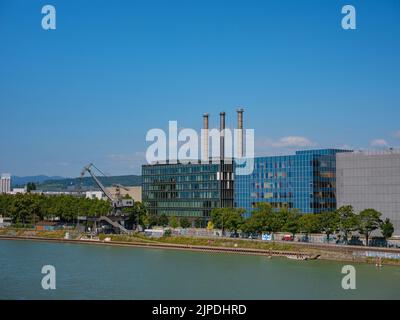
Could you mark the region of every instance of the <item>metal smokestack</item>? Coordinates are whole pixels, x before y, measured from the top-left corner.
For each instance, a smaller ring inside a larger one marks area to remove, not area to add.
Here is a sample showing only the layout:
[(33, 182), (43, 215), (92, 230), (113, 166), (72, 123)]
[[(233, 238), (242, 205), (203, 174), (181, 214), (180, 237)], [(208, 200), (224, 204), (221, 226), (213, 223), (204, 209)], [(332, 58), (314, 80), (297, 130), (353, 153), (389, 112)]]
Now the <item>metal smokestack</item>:
[(220, 115), (220, 159), (223, 160), (224, 160), (225, 156), (224, 154), (225, 148), (225, 131), (224, 133), (225, 127), (225, 112), (221, 112)]
[(209, 161), (209, 119), (209, 115), (208, 113), (204, 113), (203, 116), (203, 142), (202, 159)]
[(237, 156), (241, 157), (240, 158), (244, 157), (243, 135), (243, 112), (244, 112), (243, 108), (239, 108), (237, 109), (238, 123), (238, 131), (237, 152)]

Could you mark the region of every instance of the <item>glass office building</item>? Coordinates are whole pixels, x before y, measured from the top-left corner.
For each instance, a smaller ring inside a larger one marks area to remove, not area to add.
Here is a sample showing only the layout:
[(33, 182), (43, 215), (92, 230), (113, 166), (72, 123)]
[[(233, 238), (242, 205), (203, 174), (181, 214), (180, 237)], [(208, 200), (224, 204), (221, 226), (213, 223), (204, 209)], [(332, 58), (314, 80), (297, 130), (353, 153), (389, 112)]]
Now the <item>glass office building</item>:
[(196, 218), (200, 218), (205, 221), (209, 219), (212, 208), (233, 207), (234, 201), (233, 164), (221, 162), (215, 163), (201, 163), (197, 161), (193, 163), (188, 164), (172, 163), (142, 165), (142, 200), (147, 206), (150, 214)]
[(291, 208), (300, 210), (301, 213), (319, 213), (336, 209), (336, 153), (341, 152), (347, 152), (347, 150), (329, 149), (316, 150), (298, 151), (293, 155), (283, 156), (256, 157), (254, 163), (254, 170), (252, 174), (248, 175), (238, 175), (235, 179), (235, 206), (246, 209), (248, 216), (252, 211), (258, 202), (268, 202), (275, 208)]

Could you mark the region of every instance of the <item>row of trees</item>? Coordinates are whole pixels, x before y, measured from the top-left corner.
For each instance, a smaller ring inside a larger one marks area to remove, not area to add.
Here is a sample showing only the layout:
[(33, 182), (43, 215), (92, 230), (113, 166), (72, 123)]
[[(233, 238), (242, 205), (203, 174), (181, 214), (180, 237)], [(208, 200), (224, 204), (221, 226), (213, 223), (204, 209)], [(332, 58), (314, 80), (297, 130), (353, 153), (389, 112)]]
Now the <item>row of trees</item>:
[(394, 231), (393, 225), (389, 219), (381, 220), (381, 213), (373, 209), (366, 209), (357, 214), (354, 210), (352, 206), (344, 206), (332, 212), (327, 212), (319, 214), (301, 214), (296, 210), (283, 209), (276, 211), (267, 203), (259, 203), (250, 218), (244, 219), (242, 209), (229, 208), (215, 209), (212, 211), (211, 220), (215, 227), (222, 229), (223, 234), (226, 229), (234, 233), (240, 230), (247, 233), (255, 233), (259, 234), (265, 232), (269, 233), (284, 232), (290, 233), (294, 235), (300, 232), (305, 234), (318, 233), (325, 233), (329, 242), (331, 234), (338, 233), (343, 235), (344, 242), (347, 243), (352, 233), (356, 231), (365, 236), (367, 245), (369, 243), (369, 239), (372, 232), (379, 229), (386, 239), (391, 237)]
[(65, 221), (70, 222), (74, 221), (80, 215), (88, 216), (105, 215), (110, 211), (110, 202), (96, 199), (79, 198), (67, 195), (48, 196), (26, 193), (28, 194), (6, 195), (0, 195), (0, 214), (12, 218), (13, 222), (17, 224), (34, 224), (39, 221), (45, 219), (49, 219), (57, 217)]
[[(43, 195), (26, 193), (27, 194), (7, 195), (0, 194), (0, 215), (11, 217), (14, 224), (32, 225), (40, 221), (46, 219), (59, 218), (63, 221), (72, 222), (76, 221), (78, 216), (90, 216), (88, 217), (107, 215), (111, 209), (109, 201), (76, 197), (65, 195), (47, 196)], [(128, 208), (124, 208), (124, 212), (129, 218), (127, 222), (130, 226), (140, 225), (144, 228), (155, 226), (169, 226), (175, 228), (179, 227), (186, 228), (190, 227), (193, 223), (186, 217), (179, 218), (174, 216), (169, 218), (165, 215), (149, 215), (146, 206), (140, 202), (135, 202), (133, 207)], [(200, 226), (197, 222), (195, 226)]]
[(157, 216), (159, 215), (146, 214), (144, 219), (141, 224), (142, 225), (146, 227), (161, 226), (166, 227), (168, 226), (172, 228), (188, 228), (192, 226), (193, 225), (198, 228), (201, 227), (201, 220), (199, 219), (194, 220), (190, 220), (186, 217), (182, 217), (172, 216), (169, 217), (164, 214)]
[[(243, 215), (245, 210), (236, 208), (217, 208), (212, 210), (211, 217), (212, 227), (222, 229), (223, 234), (226, 229), (235, 233), (239, 230), (248, 233), (255, 233), (259, 234), (265, 232), (271, 233), (284, 232), (295, 234), (300, 232), (305, 234), (318, 233), (325, 233), (328, 240), (332, 234), (339, 233), (343, 236), (343, 240), (347, 243), (353, 232), (358, 232), (365, 236), (367, 244), (372, 232), (379, 228), (384, 238), (390, 238), (394, 231), (393, 225), (389, 219), (381, 220), (381, 213), (373, 209), (366, 209), (357, 214), (351, 206), (344, 206), (332, 212), (327, 212), (319, 214), (301, 214), (296, 210), (283, 209), (276, 211), (267, 203), (259, 203), (249, 218), (245, 219)], [(0, 215), (11, 217), (14, 223), (27, 224), (34, 224), (40, 220), (58, 217), (64, 221), (71, 222), (75, 221), (78, 216), (99, 216), (108, 214), (110, 210), (110, 201), (75, 197), (67, 195), (47, 196), (27, 193), (14, 195), (0, 195)], [(180, 227), (186, 228), (191, 226), (193, 221), (196, 227), (200, 227), (201, 220), (190, 221), (187, 217), (168, 217), (164, 215), (149, 215), (145, 205), (140, 202), (135, 202), (134, 207), (124, 209), (129, 218), (128, 222), (132, 225), (139, 224), (145, 228), (157, 225), (161, 226)]]

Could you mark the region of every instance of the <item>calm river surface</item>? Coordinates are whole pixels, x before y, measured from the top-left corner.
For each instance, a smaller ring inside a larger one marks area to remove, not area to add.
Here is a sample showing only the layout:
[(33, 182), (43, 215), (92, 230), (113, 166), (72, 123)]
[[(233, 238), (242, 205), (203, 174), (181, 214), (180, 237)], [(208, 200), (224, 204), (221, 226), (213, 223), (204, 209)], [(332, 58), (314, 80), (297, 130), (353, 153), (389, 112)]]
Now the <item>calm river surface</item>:
[[(355, 264), (357, 273), (356, 280), (357, 290), (342, 290), (341, 285), (342, 278), (341, 269), (346, 263), (319, 261), (295, 261), (278, 258), (269, 259), (265, 257), (214, 253), (199, 253), (195, 252), (77, 244), (66, 244), (20, 241), (0, 241), (0, 299), (375, 299), (400, 299), (400, 267), (385, 266), (380, 270), (372, 265)], [(41, 286), (42, 275), (41, 270), (43, 265), (53, 265), (56, 269), (56, 290), (43, 290)]]

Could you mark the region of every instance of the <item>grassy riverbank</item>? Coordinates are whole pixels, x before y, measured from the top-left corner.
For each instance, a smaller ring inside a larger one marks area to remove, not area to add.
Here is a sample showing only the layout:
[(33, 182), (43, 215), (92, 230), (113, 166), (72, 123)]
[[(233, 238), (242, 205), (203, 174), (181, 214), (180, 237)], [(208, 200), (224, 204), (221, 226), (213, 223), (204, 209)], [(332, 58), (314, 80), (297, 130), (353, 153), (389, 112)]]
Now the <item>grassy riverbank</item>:
[[(361, 247), (356, 249), (343, 247), (337, 247), (333, 246), (329, 248), (325, 247), (317, 248), (311, 244), (304, 244), (300, 245), (295, 243), (270, 242), (252, 241), (241, 239), (213, 238), (203, 238), (183, 236), (166, 236), (159, 238), (151, 238), (139, 233), (135, 233), (131, 235), (103, 234), (99, 234), (99, 240), (104, 241), (107, 237), (111, 240), (110, 244), (114, 243), (125, 244), (140, 245), (181, 246), (181, 249), (192, 246), (205, 247), (210, 247), (223, 250), (228, 249), (261, 250), (269, 251), (294, 252), (311, 256), (319, 256), (320, 259), (329, 260), (358, 262), (363, 263), (375, 263), (375, 259), (361, 256), (354, 256), (354, 250), (362, 251), (371, 249)], [(7, 237), (30, 238), (34, 237), (43, 239), (56, 240), (63, 240), (68, 231), (71, 240), (78, 240), (85, 235), (73, 230), (37, 231), (32, 229), (14, 228), (5, 228), (0, 230), (0, 236)], [(400, 260), (383, 258), (382, 264), (400, 265)]]

